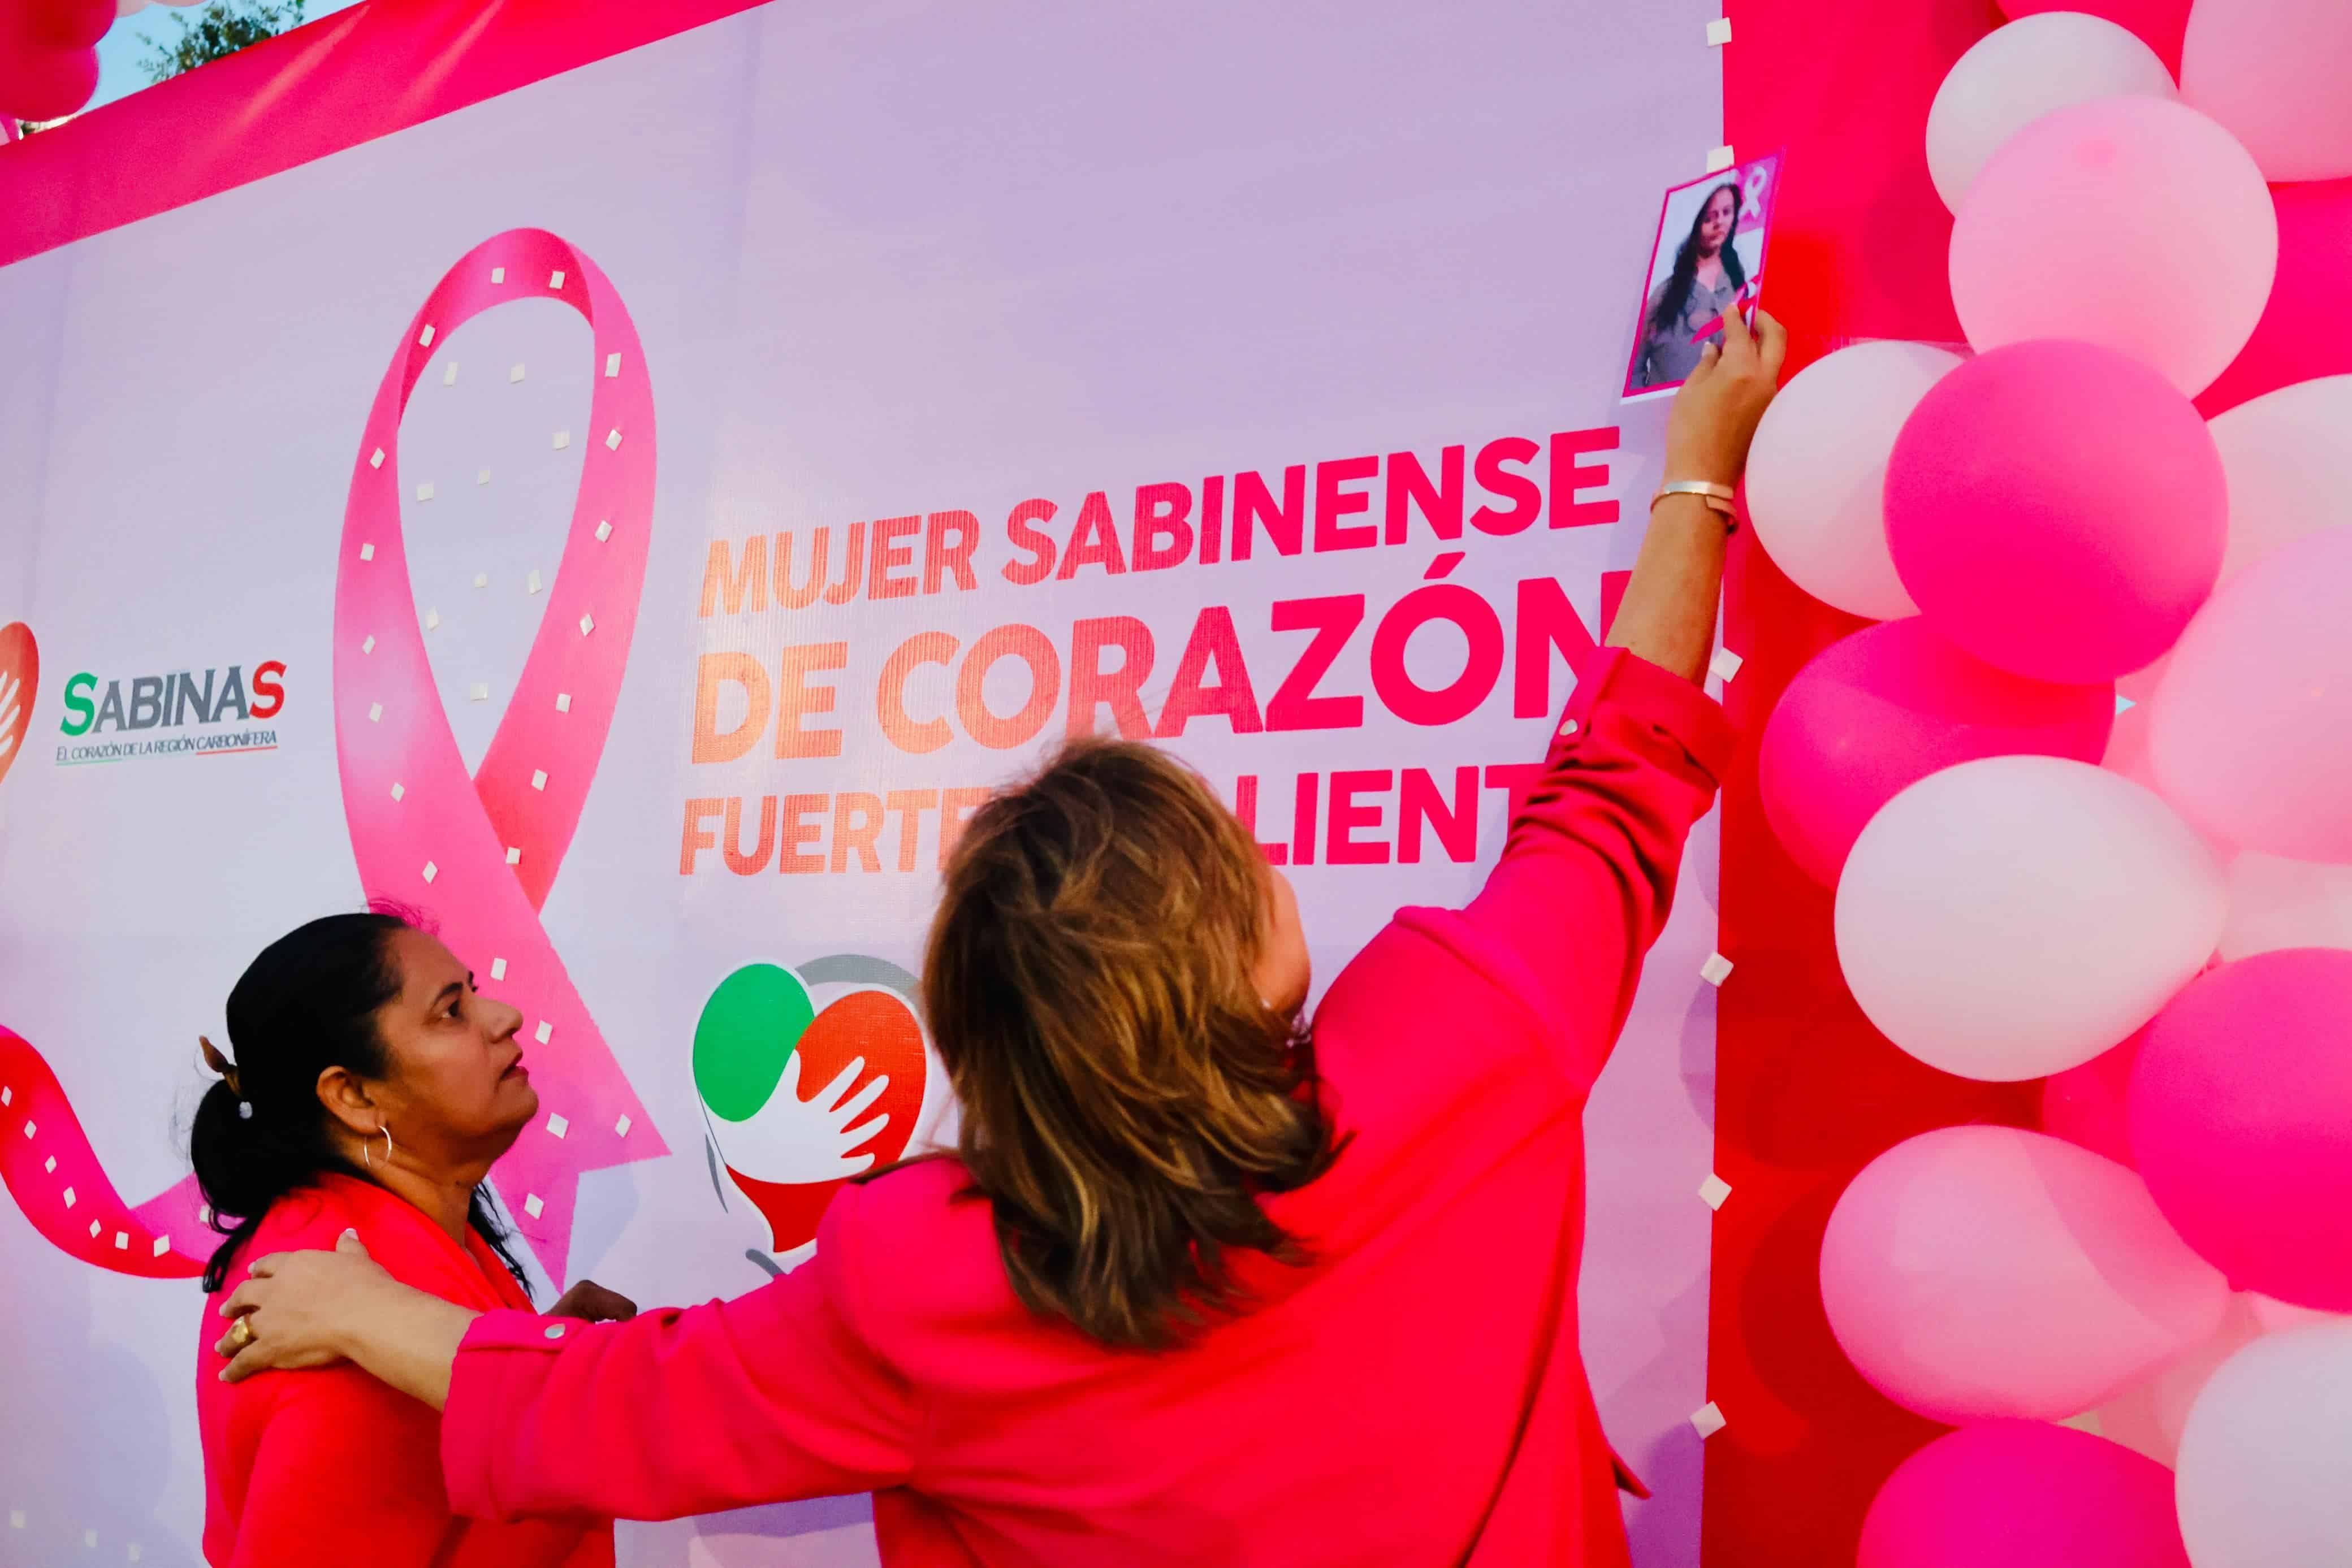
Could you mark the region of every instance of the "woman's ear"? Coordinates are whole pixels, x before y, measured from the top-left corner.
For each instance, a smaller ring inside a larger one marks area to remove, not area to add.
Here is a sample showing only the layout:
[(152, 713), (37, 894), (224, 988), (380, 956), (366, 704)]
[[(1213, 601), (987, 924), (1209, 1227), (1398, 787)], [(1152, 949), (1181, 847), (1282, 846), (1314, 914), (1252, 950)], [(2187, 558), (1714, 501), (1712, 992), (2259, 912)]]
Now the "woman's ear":
[(316, 1088), (318, 1098), (330, 1115), (356, 1136), (375, 1136), (383, 1124), (383, 1113), (362, 1080), (342, 1066), (331, 1066), (320, 1072)]

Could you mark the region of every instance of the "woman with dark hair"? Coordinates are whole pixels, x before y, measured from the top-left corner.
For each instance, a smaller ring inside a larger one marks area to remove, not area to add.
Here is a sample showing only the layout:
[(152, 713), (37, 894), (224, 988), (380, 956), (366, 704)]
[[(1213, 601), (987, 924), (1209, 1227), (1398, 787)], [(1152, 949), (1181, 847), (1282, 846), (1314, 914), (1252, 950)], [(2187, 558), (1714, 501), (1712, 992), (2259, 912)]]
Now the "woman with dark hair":
[(1688, 234), (1679, 242), (1670, 275), (1648, 298), (1633, 381), (1635, 389), (1671, 386), (1685, 379), (1696, 367), (1706, 345), (1720, 345), (1721, 334), (1715, 325), (1738, 300), (1748, 283), (1744, 265), (1733, 243), (1742, 209), (1743, 193), (1737, 181), (1714, 186), (1695, 214)]
[[(332, 1245), (356, 1232), (392, 1277), (457, 1309), (530, 1312), (530, 1296), (480, 1186), (489, 1167), (536, 1114), (539, 1102), (514, 1038), (521, 1015), (476, 992), (465, 966), (404, 915), (382, 911), (315, 919), (269, 945), (244, 972), (226, 1006), (232, 1058), (203, 1040), (205, 1061), (221, 1076), (199, 1103), (191, 1136), (194, 1166), (215, 1228), (226, 1233), (204, 1277), (213, 1306), (245, 1278), (244, 1264), (268, 1251)], [(204, 1555), (216, 1568), (285, 1568), (325, 1563), (588, 1568), (614, 1561), (610, 1524), (591, 1521), (493, 1524), (453, 1516), (439, 1472), (437, 1414), (354, 1368), (229, 1385), (216, 1377), (219, 1318), (207, 1310), (199, 1351), (198, 1407), (207, 1485)], [(557, 1304), (569, 1316), (626, 1318), (634, 1308), (590, 1283)]]
[(1664, 922), (1687, 828), (1711, 803), (1732, 737), (1698, 684), (1710, 653), (1732, 486), (1775, 382), (1785, 339), (1759, 314), (1758, 340), (1735, 318), (1675, 403), (1664, 486), (1606, 648), (1587, 661), (1485, 887), (1465, 910), (1404, 909), (1338, 977), (1309, 1023), (1309, 955), (1290, 886), (1200, 777), (1145, 745), (1081, 742), (979, 810), (955, 848), (929, 941), (923, 1000), (961, 1115), (959, 1148), (845, 1186), (825, 1214), (814, 1259), (748, 1297), (592, 1327), (470, 1309), (397, 1283), (356, 1245), (264, 1258), (225, 1304), (226, 1377), (350, 1360), (444, 1413), (442, 1466), (459, 1511), (500, 1520), (593, 1509), (653, 1518), (870, 1489), (882, 1561), (893, 1568), (1465, 1563), (1625, 1568), (1618, 1487), (1638, 1489), (1604, 1438), (1577, 1346), (1585, 1101), (1629, 1009), (1643, 955)]

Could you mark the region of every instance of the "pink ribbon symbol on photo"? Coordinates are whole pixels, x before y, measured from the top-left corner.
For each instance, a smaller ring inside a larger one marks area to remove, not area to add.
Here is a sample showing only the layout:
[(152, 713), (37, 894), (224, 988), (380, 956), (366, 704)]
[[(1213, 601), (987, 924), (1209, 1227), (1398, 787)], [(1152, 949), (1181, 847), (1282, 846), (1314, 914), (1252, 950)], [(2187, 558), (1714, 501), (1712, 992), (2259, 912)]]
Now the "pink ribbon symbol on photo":
[[(429, 909), (450, 949), (476, 970), (483, 988), (523, 1011), (522, 1043), (541, 1100), (541, 1114), (493, 1171), (493, 1180), (518, 1228), (553, 1280), (564, 1281), (580, 1175), (668, 1153), (541, 925), (540, 911), (576, 828), (614, 716), (645, 577), (654, 499), (655, 427), (652, 394), (635, 328), (615, 289), (593, 262), (551, 233), (518, 228), (475, 247), (443, 277), (415, 319), (376, 394), (353, 471), (338, 562), (333, 680), (336, 738), (345, 814), (361, 880), (369, 895)], [(436, 692), (412, 589), (401, 520), (398, 435), (406, 403), (438, 345), (480, 312), (521, 298), (553, 298), (576, 308), (593, 329), (595, 357), (589, 445), (566, 543), (535, 643), (479, 770), (470, 778)]]

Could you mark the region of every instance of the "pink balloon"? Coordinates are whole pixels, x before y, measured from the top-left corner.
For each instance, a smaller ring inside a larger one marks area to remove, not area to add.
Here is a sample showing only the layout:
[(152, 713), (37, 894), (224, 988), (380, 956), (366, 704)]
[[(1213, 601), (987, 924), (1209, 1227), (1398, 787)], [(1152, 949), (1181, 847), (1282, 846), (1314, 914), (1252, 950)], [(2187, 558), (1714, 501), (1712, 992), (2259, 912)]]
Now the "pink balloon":
[(2330, 312), (2341, 308), (2345, 258), (2352, 254), (2352, 179), (2273, 186), (2272, 193), (2279, 231), (2279, 258), (2273, 285), (2250, 340), (2221, 376), (2198, 397), (2199, 409), (2210, 417), (2284, 386), (2352, 371), (2352, 334), (2322, 329)]
[(2308, 948), (2265, 953), (2219, 967), (2191, 983), (2150, 1024), (2128, 1096), (2131, 1140), (2152, 1196), (2184, 1240), (2227, 1275), (2234, 1287), (2331, 1312), (2352, 1311), (2352, 950)]
[(2183, 98), (2228, 129), (2245, 146), (2268, 179), (2283, 182), (2326, 180), (2352, 174), (2352, 94), (2346, 91), (2346, 71), (2352, 64), (2352, 7), (2340, 0), (2210, 0), (2193, 8), (2185, 37), (2179, 75)]
[(2128, 95), (2072, 105), (2036, 120), (2001, 146), (1973, 184), (1957, 216), (1949, 256), (1953, 300), (1969, 342), (1980, 350), (2032, 340), (2061, 338), (2094, 342), (2142, 360), (2190, 396), (2212, 382), (2247, 342), (2272, 289), (2278, 246), (2276, 219), (2261, 172), (2243, 149), (2213, 121), (2171, 99)]
[(2289, 542), (2251, 566), (2221, 589), (2183, 634), (2150, 706), (2150, 757), (2166, 799), (2200, 828), (2250, 849), (2294, 860), (2352, 862), (2352, 528), (2334, 528)]
[(2131, 1171), (2053, 1137), (2012, 1127), (1976, 1125), (1942, 1128), (1898, 1144), (1860, 1172), (1839, 1200), (1825, 1232), (1822, 1258), (1822, 1301), (1835, 1338), (1864, 1377), (1892, 1400), (1931, 1419), (1957, 1423), (2006, 1416), (2062, 1420), (2099, 1404), (2216, 1331), (2229, 1301), (2222, 1278), (2179, 1240)]
[(100, 69), (95, 47), (116, 20), (116, 0), (0, 0), (0, 112), (34, 120), (59, 119), (82, 108), (95, 92)]
[(1810, 877), (1833, 886), (1853, 841), (1874, 814), (1909, 784), (1953, 764), (1997, 755), (2035, 753), (2095, 762), (2103, 753), (2115, 714), (2113, 689), (2105, 685), (2056, 685), (2010, 674), (1969, 656), (1937, 635), (1916, 616), (1864, 629), (1822, 650), (1791, 682), (1773, 711), (1762, 741), (1759, 765), (1762, 804), (1781, 842)]
[(2127, 28), (2144, 41), (2177, 76), (2179, 69), (2183, 38), (2190, 9), (2190, 0), (2004, 0), (2000, 9), (2012, 19), (2053, 10), (2074, 11), (2095, 16)]
[(2121, 1044), (2079, 1066), (2050, 1076), (2042, 1083), (2041, 1130), (2130, 1168), (2137, 1168), (2129, 1142), (2127, 1098), (2131, 1074), (2141, 1048), (2143, 1033), (2136, 1033)]
[(2024, 342), (1982, 354), (1948, 375), (1926, 394), (1897, 438), (1886, 477), (1887, 538), (1898, 573), (1931, 626), (1976, 657), (2028, 677), (2062, 684), (2104, 683), (2151, 663), (2169, 647), (2213, 587), (2226, 537), (2226, 493), (2219, 455), (2195, 407), (2145, 366), (2110, 350), (2074, 341)]
[(1856, 1568), (2189, 1568), (2189, 1563), (2173, 1511), (2173, 1475), (2162, 1466), (2100, 1437), (2041, 1422), (2003, 1420), (1981, 1423), (1937, 1438), (1906, 1459), (1882, 1488), (1864, 1519)]

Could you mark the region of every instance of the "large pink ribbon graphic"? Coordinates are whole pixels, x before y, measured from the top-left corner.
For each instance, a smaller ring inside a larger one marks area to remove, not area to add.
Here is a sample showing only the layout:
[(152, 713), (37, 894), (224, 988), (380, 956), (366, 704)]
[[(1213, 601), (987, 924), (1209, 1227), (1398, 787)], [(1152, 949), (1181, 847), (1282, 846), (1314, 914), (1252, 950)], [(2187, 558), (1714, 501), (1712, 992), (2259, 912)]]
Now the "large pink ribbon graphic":
[[(595, 264), (550, 232), (519, 228), (487, 240), (452, 267), (417, 313), (379, 389), (353, 469), (338, 566), (333, 685), (338, 756), (346, 819), (362, 882), (370, 895), (431, 909), (450, 948), (478, 971), (484, 988), (525, 1013), (521, 1038), (542, 1103), (540, 1115), (492, 1173), (514, 1222), (552, 1279), (564, 1280), (580, 1175), (668, 1153), (542, 929), (539, 912), (573, 834), (614, 713), (645, 576), (654, 502), (655, 410), (639, 340), (617, 293)], [(401, 521), (398, 436), (404, 411), (436, 346), (485, 309), (530, 297), (560, 300), (579, 311), (593, 329), (595, 356), (589, 444), (569, 534), (535, 643), (478, 772), (469, 777), (437, 695), (412, 591)]]
[[(347, 823), (362, 883), (370, 895), (431, 909), (449, 946), (525, 1015), (522, 1035), (541, 1112), (492, 1173), (516, 1226), (552, 1279), (565, 1279), (580, 1175), (668, 1153), (544, 933), (538, 914), (572, 840), (614, 716), (643, 585), (653, 516), (655, 434), (652, 396), (634, 326), (611, 283), (591, 261), (551, 233), (523, 228), (501, 234), (468, 253), (432, 291), (380, 385), (355, 464), (338, 560), (333, 687), (338, 757)], [(496, 305), (530, 298), (558, 299), (582, 313), (595, 334), (590, 444), (568, 539), (535, 644), (478, 773), (469, 777), (436, 694), (410, 585), (399, 502), (398, 433), (405, 405), (436, 344)], [(79, 1260), (122, 1273), (174, 1278), (198, 1274), (218, 1241), (192, 1176), (131, 1210), (109, 1181), (56, 1076), (30, 1042), (0, 1027), (0, 1177), (39, 1232)]]

